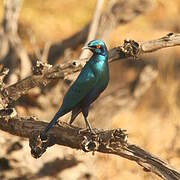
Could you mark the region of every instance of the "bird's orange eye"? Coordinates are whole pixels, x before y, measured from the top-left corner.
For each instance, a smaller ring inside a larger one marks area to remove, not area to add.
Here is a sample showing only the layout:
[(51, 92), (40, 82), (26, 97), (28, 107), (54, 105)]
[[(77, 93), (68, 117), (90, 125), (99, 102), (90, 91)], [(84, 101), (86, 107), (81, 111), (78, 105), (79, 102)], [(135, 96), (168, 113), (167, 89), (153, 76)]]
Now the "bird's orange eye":
[(96, 48), (99, 49), (102, 47), (99, 45), (97, 45)]

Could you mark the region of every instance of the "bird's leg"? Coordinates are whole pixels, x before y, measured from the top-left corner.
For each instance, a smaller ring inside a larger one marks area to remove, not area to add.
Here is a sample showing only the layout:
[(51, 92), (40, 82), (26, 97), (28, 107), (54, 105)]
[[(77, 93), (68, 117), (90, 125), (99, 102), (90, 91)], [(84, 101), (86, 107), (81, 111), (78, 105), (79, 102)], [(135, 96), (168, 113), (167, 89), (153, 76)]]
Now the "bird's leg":
[(84, 117), (86, 125), (86, 129), (89, 129), (90, 132), (94, 133), (90, 124), (87, 118), (88, 117)]
[(82, 132), (88, 130), (93, 134), (95, 134), (95, 133), (91, 127), (91, 126), (87, 118), (88, 117), (89, 107), (88, 105), (86, 108), (85, 106), (82, 110), (82, 114), (83, 114), (86, 125), (86, 128), (79, 131), (80, 134)]
[(79, 130), (79, 133), (85, 132), (85, 131), (89, 130), (91, 134), (95, 135), (96, 134), (92, 128), (87, 118), (88, 117), (84, 117), (85, 122), (86, 124), (86, 128), (84, 129)]

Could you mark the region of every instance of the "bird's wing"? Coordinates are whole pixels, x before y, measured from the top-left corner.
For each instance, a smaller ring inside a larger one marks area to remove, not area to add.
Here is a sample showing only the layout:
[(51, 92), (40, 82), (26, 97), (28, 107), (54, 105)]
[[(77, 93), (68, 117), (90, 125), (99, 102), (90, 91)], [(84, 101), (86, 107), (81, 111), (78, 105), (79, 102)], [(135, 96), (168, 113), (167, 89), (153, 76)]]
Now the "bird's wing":
[(86, 64), (84, 67), (76, 80), (69, 89), (64, 98), (61, 108), (62, 111), (68, 112), (70, 111), (80, 103), (80, 102), (90, 91), (94, 86), (96, 82), (96, 78), (91, 68), (90, 64)]

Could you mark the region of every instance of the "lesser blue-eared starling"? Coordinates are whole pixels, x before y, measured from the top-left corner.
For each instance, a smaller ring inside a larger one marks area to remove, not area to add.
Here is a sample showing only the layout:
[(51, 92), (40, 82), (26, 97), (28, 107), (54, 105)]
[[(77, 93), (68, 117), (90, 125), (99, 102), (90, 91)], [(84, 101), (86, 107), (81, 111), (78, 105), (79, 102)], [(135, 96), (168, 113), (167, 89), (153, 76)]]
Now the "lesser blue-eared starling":
[(81, 71), (79, 75), (75, 81), (71, 86), (65, 95), (62, 104), (60, 108), (46, 128), (45, 127), (44, 134), (46, 134), (47, 133), (49, 129), (57, 123), (59, 118), (69, 112), (72, 111), (72, 113), (71, 118), (69, 123), (72, 124), (75, 119), (78, 115), (78, 114), (82, 112), (86, 124), (86, 128), (88, 128), (92, 133), (92, 129), (87, 119), (90, 105), (95, 101), (104, 90), (107, 86), (109, 81), (109, 76), (108, 57), (108, 53), (107, 48), (104, 42), (100, 40), (91, 40), (85, 48), (91, 50), (93, 54), (89, 60), (85, 65)]

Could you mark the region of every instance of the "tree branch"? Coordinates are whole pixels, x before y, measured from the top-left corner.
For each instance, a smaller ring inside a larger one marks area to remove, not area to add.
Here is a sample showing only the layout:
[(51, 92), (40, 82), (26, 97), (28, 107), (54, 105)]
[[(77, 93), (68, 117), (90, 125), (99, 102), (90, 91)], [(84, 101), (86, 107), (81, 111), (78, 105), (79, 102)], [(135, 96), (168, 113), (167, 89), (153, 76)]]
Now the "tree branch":
[(120, 59), (132, 57), (136, 58), (143, 54), (153, 52), (164, 48), (178, 46), (180, 45), (180, 34), (170, 33), (165, 36), (158, 39), (153, 40), (144, 42), (139, 42), (139, 43), (133, 40), (124, 40), (124, 44), (122, 46), (116, 47), (110, 50), (109, 53), (109, 59), (110, 61), (114, 61)]
[(94, 129), (97, 135), (92, 135), (90, 132), (86, 131), (79, 132), (80, 128), (72, 126), (66, 123), (62, 122), (57, 126), (51, 129), (46, 140), (41, 140), (40, 135), (41, 131), (47, 126), (47, 123), (40, 121), (33, 117), (18, 117), (13, 109), (5, 109), (0, 111), (0, 129), (7, 132), (11, 133), (11, 134), (31, 139), (29, 143), (33, 157), (38, 158), (45, 152), (47, 148), (55, 144), (66, 146), (68, 147), (82, 150), (86, 152), (93, 152), (97, 151), (102, 153), (113, 154), (117, 155), (135, 162), (144, 168), (145, 171), (153, 172), (159, 176), (164, 179), (172, 180), (176, 180), (180, 179), (180, 173), (165, 162), (158, 158), (147, 152), (141, 148), (133, 144), (128, 143), (127, 139), (127, 135), (125, 131), (120, 129), (106, 130), (102, 130)]
[[(22, 0), (13, 0), (15, 1), (9, 0), (4, 0), (4, 14), (2, 24), (2, 29), (0, 32), (0, 41), (2, 42), (0, 46), (0, 61), (4, 63), (11, 70), (18, 72), (17, 74), (20, 75), (21, 78), (23, 78), (31, 74), (31, 63), (28, 55), (22, 44), (22, 43), (17, 31), (18, 29), (18, 23), (19, 13), (21, 9)], [(17, 75), (16, 76), (14, 72), (10, 78), (10, 83), (13, 82), (18, 79)], [(17, 70), (18, 64), (17, 60), (20, 60), (20, 71), (19, 69)]]
[[(15, 135), (23, 137), (30, 138), (30, 143), (31, 151), (34, 157), (38, 158), (45, 152), (47, 148), (55, 144), (67, 146), (72, 148), (81, 149), (87, 152), (96, 151), (104, 153), (116, 154), (117, 155), (128, 159), (134, 161), (140, 165), (146, 170), (154, 173), (165, 179), (180, 179), (180, 173), (158, 158), (154, 156), (135, 145), (128, 143), (126, 134), (122, 129), (108, 130), (107, 131), (94, 129), (97, 135), (93, 135), (88, 132), (83, 132), (79, 133), (80, 128), (75, 127), (61, 122), (59, 127), (54, 127), (49, 133), (47, 139), (42, 141), (40, 137), (40, 133), (47, 125), (47, 123), (41, 121), (37, 121), (34, 117), (18, 117), (16, 113), (13, 109), (0, 109), (0, 129)], [(34, 74), (8, 87), (4, 87), (3, 80), (4, 77), (7, 73), (7, 68), (2, 75), (2, 79), (0, 83), (1, 90), (1, 94), (3, 101), (6, 105), (15, 101), (24, 94), (28, 92), (28, 90), (36, 86), (45, 85), (55, 80), (64, 79), (66, 75), (71, 74), (81, 69), (85, 60), (70, 61), (65, 64), (54, 66), (49, 65), (45, 63), (38, 62), (33, 71)], [(142, 54), (152, 52), (162, 48), (180, 45), (180, 35), (171, 33), (161, 38), (156, 40), (138, 43), (133, 40), (125, 40), (123, 45), (112, 49), (109, 51), (110, 61), (112, 61), (129, 57), (138, 57)]]
[[(40, 85), (40, 84), (45, 86), (55, 80), (62, 79), (64, 79), (67, 75), (72, 74), (80, 70), (83, 66), (87, 59), (82, 59), (80, 60), (72, 60), (64, 64), (53, 66), (49, 65), (45, 63), (38, 62), (36, 66), (34, 68), (33, 75), (29, 76), (26, 78), (16, 83), (5, 88), (1, 89), (1, 97), (4, 104), (3, 106), (7, 106), (7, 104), (11, 103), (16, 100), (24, 94), (25, 94), (31, 89), (35, 87)], [(158, 39), (145, 42), (137, 43), (136, 41), (132, 40), (125, 40), (123, 45), (109, 50), (109, 62), (116, 61), (114, 60), (119, 60), (132, 57), (137, 58), (146, 53), (153, 52), (163, 48), (176, 46), (180, 45), (180, 34), (178, 34), (170, 33), (163, 37)]]
[[(101, 10), (104, 3), (104, 0), (97, 0), (96, 3), (96, 4), (93, 16), (89, 30), (88, 36), (86, 40), (86, 41), (85, 45), (86, 44), (91, 40), (95, 39), (98, 29), (100, 18), (101, 14)], [(82, 51), (79, 58), (81, 59), (86, 58), (88, 58), (90, 54), (91, 53), (87, 50), (83, 50), (85, 51)]]
[[(35, 87), (45, 86), (55, 80), (64, 79), (64, 76), (70, 74), (75, 73), (73, 72), (79, 71), (82, 67), (80, 63), (72, 62), (67, 63), (62, 65), (58, 65), (52, 66), (48, 64), (37, 61), (37, 63), (33, 70), (33, 75), (29, 76), (26, 78), (14, 84), (4, 88), (4, 84), (2, 88), (1, 88), (1, 92), (0, 94), (3, 104), (2, 106), (5, 107), (18, 99), (23, 95), (28, 93), (29, 90)], [(2, 83), (4, 82), (0, 82), (1, 87), (2, 86)], [(3, 74), (5, 73), (0, 73)]]

